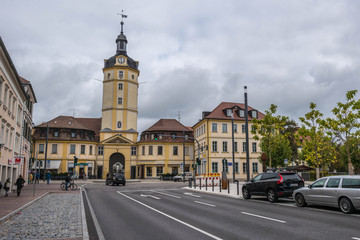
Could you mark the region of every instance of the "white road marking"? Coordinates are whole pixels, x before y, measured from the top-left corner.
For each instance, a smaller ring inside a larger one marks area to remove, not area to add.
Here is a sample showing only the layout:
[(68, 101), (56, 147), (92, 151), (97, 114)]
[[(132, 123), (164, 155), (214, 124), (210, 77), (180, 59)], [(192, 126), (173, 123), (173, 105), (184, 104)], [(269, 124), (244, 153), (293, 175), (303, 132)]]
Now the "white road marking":
[(297, 207), (296, 204), (292, 204), (280, 203), (276, 203), (276, 205), (279, 205), (293, 207)]
[[(127, 190), (117, 191), (120, 192), (124, 192), (122, 193), (131, 192), (139, 192), (143, 191), (141, 192), (148, 191), (153, 191), (155, 190), (148, 189), (144, 190), (146, 189), (142, 190)], [(154, 189), (157, 190), (176, 191), (183, 191), (180, 189)]]
[(276, 219), (263, 216), (249, 213), (245, 212), (240, 212), (243, 214), (252, 216), (265, 219), (278, 222), (282, 223), (286, 223), (286, 221), (284, 221)]
[(201, 198), (201, 196), (195, 195), (192, 193), (185, 192), (184, 194), (190, 196), (194, 197)]
[(180, 199), (181, 197), (173, 195), (168, 194), (153, 190), (150, 190), (153, 192), (165, 195), (166, 196), (170, 196), (171, 197)]
[(193, 202), (197, 203), (209, 206), (213, 207), (217, 207), (215, 205), (207, 203), (196, 201)]
[(223, 240), (222, 239), (203, 230), (195, 227), (190, 224), (187, 223), (169, 215), (145, 204), (139, 201), (124, 194), (118, 191), (117, 191), (119, 194), (129, 199), (146, 207), (169, 218), (182, 224), (186, 226), (204, 234), (214, 239), (221, 240)]
[(160, 198), (150, 195), (147, 195), (141, 194), (141, 197), (149, 197), (159, 200)]
[(360, 240), (360, 238), (352, 237), (353, 240)]

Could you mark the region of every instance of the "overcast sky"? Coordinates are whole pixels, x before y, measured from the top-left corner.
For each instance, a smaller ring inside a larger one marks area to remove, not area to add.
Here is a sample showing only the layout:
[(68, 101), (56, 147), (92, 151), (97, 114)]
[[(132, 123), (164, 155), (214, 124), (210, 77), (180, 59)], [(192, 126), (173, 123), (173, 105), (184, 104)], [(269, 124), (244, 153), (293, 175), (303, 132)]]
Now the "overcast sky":
[(33, 118), (36, 125), (61, 115), (72, 115), (75, 108), (75, 117), (101, 117), (102, 83), (95, 79), (102, 79), (103, 60), (113, 56), (116, 51), (115, 40), (120, 31), (120, 17), (116, 14), (122, 11), (129, 16), (125, 20), (124, 31), (128, 41), (127, 51), (129, 56), (138, 61), (140, 70), (139, 105), (138, 132), (143, 131), (161, 118), (177, 118), (180, 110), (182, 124), (192, 127), (201, 117), (202, 111), (210, 111), (223, 101), (244, 102), (244, 85), (248, 87), (248, 104), (263, 113), (272, 103), (278, 105), (278, 113), (296, 120), (309, 111), (309, 102), (315, 102), (319, 110), (329, 116), (332, 108), (340, 101), (344, 102), (347, 90), (360, 89), (360, 1), (330, 0), (276, 0), (226, 0), (222, 1), (206, 0), (156, 1), (142, 0), (110, 0), (104, 1), (74, 0), (51, 1), (45, 0), (9, 1), (1, 0), (0, 33), (19, 74), (32, 83), (38, 102), (35, 106)]

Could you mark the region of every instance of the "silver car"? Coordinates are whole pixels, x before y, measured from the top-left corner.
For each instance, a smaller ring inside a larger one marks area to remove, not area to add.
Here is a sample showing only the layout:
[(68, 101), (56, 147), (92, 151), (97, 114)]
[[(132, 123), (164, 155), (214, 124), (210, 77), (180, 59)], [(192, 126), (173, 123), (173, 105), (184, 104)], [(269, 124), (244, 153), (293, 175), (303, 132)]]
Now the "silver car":
[(293, 192), (293, 197), (298, 207), (304, 207), (308, 204), (330, 206), (335, 207), (339, 207), (341, 211), (348, 214), (353, 213), (356, 209), (360, 209), (360, 175), (349, 175), (344, 176), (333, 176), (321, 178), (316, 181), (308, 186), (298, 189)]

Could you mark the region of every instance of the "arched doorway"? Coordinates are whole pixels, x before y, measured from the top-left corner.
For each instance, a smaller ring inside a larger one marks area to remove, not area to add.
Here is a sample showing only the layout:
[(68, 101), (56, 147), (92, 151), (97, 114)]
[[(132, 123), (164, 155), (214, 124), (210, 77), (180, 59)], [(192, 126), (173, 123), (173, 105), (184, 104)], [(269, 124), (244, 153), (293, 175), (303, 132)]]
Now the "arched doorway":
[(119, 153), (115, 153), (111, 155), (109, 161), (109, 173), (111, 174), (121, 172), (125, 172), (125, 158), (123, 154)]

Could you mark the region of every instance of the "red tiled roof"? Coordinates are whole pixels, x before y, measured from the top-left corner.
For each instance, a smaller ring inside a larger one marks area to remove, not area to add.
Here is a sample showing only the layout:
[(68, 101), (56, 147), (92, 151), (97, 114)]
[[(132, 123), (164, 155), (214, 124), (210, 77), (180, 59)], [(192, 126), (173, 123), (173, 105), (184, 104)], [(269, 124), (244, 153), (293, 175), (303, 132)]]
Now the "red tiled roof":
[(19, 75), (21, 82), (30, 83), (30, 81), (29, 81), (24, 78), (20, 76)]
[(48, 124), (49, 128), (63, 128), (74, 129), (93, 130), (83, 124), (82, 122), (75, 118), (70, 116), (59, 116), (47, 122), (45, 122), (35, 127), (39, 127), (39, 128), (43, 127), (47, 127)]
[[(231, 119), (231, 117), (226, 116), (223, 110), (231, 108), (235, 106), (239, 107), (241, 109), (245, 110), (245, 104), (241, 103), (226, 102), (222, 102), (208, 115), (205, 117), (203, 118), (208, 119)], [(245, 120), (245, 117), (240, 117), (236, 114), (234, 114), (234, 119), (237, 120)], [(258, 119), (262, 119), (264, 116), (264, 114), (257, 110), (258, 111)], [(255, 110), (257, 109), (255, 109), (249, 106), (248, 107), (248, 111)], [(248, 121), (252, 120), (252, 118), (249, 113), (248, 117)]]
[(151, 127), (144, 131), (145, 132), (164, 131), (169, 131), (184, 132), (182, 131), (189, 132), (193, 130), (188, 128), (187, 128), (175, 119), (161, 119), (153, 125)]

